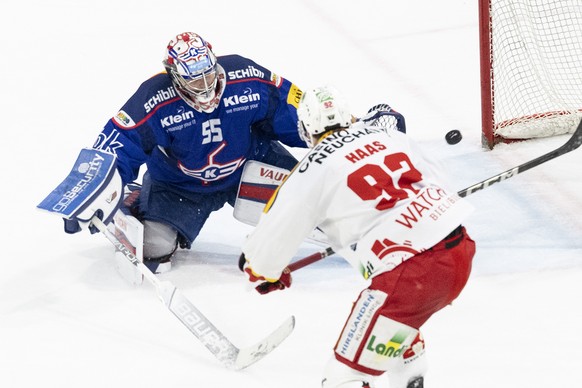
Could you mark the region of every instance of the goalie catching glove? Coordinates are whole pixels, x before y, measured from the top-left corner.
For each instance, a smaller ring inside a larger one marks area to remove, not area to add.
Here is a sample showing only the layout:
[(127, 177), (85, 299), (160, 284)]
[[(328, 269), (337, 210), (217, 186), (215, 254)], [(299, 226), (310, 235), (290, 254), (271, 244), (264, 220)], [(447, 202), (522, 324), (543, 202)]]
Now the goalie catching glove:
[(365, 116), (359, 119), (369, 125), (382, 127), (386, 130), (395, 130), (406, 134), (406, 127), (405, 120), (403, 115), (395, 111), (386, 103), (380, 103), (370, 108)]
[(72, 170), (62, 183), (55, 189), (39, 204), (38, 208), (60, 215), (65, 221), (65, 232), (72, 234), (88, 228), (93, 234), (99, 231), (91, 224), (91, 220), (95, 215), (106, 224), (110, 222), (114, 214), (119, 207), (123, 198), (123, 183), (116, 166), (116, 155), (95, 149), (85, 148), (80, 153)]
[(261, 275), (255, 273), (250, 266), (248, 261), (243, 252), (239, 258), (239, 269), (243, 272), (247, 274), (251, 282), (265, 281), (254, 288), (261, 294), (267, 294), (273, 291), (282, 290), (291, 286), (292, 281), (291, 272), (288, 267), (284, 269), (279, 279), (270, 279), (266, 278)]

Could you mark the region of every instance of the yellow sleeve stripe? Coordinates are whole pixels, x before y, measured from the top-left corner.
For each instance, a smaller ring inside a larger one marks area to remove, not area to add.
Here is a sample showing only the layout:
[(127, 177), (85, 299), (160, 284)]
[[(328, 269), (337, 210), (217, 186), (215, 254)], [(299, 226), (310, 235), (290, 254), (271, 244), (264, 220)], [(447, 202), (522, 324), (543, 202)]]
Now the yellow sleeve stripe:
[(267, 213), (270, 209), (274, 203), (278, 194), (279, 191), (282, 186), (296, 169), (300, 162), (298, 162), (296, 166), (290, 171), (289, 175), (286, 176), (281, 183), (275, 190), (266, 204), (263, 210), (263, 213)]

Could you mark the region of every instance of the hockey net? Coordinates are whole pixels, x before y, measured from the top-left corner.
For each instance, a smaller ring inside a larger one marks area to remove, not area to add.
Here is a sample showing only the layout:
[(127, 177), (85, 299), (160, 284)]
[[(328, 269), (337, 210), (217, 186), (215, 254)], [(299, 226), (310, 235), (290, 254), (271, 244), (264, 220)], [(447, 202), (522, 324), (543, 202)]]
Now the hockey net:
[(573, 132), (582, 117), (582, 0), (480, 0), (481, 95), (482, 99), (483, 143), (490, 148), (500, 142), (558, 135)]

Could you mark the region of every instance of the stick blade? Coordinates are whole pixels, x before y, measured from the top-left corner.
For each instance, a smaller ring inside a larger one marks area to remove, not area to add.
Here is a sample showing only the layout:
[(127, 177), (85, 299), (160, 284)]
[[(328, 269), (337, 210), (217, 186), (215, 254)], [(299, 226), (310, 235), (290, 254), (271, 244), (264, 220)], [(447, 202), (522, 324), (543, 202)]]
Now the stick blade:
[(254, 345), (246, 348), (241, 348), (238, 353), (234, 366), (234, 370), (241, 370), (251, 365), (260, 360), (281, 344), (292, 332), (294, 330), (295, 322), (295, 316), (290, 316), (275, 330), (261, 341)]

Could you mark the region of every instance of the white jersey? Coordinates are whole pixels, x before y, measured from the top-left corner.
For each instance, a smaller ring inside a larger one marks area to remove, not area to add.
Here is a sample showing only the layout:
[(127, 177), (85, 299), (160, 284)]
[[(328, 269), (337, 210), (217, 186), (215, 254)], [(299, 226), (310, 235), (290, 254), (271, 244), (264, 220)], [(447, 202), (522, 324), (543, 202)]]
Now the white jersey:
[(257, 226), (243, 246), (243, 251), (254, 271), (267, 278), (278, 279), (282, 271), (289, 263), (306, 237), (318, 226), (326, 235), (332, 247), (360, 271), (366, 279), (390, 270), (417, 253), (432, 247), (460, 225), (474, 208), (444, 185), (439, 177), (440, 171), (425, 158), (405, 134), (358, 122), (346, 130), (337, 131), (326, 137), (311, 150), (294, 169), (267, 206)]

